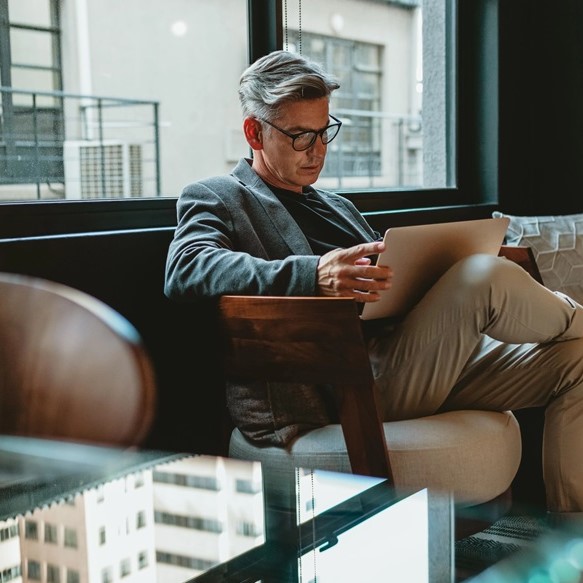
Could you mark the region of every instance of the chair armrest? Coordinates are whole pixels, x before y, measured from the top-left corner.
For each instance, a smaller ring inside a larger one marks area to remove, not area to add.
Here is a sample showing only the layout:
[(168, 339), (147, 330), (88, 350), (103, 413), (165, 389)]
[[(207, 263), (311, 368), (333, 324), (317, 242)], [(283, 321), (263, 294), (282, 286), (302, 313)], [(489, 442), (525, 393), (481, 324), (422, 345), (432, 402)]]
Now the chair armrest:
[(502, 245), (500, 249), (499, 256), (502, 256), (516, 263), (525, 269), (535, 280), (544, 285), (541, 275), (531, 248), (527, 246), (520, 246)]

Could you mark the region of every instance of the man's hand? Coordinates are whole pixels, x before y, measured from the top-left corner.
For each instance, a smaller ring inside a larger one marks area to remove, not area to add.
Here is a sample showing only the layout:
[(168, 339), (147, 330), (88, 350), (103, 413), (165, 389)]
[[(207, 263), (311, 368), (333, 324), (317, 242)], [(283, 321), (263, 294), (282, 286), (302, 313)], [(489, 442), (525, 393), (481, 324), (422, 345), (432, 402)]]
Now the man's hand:
[(380, 291), (391, 288), (392, 271), (388, 266), (372, 266), (370, 256), (378, 254), (386, 248), (382, 241), (357, 245), (346, 249), (336, 249), (325, 254), (320, 258), (317, 274), (317, 282), (320, 295), (350, 297), (359, 302), (371, 302), (378, 301)]

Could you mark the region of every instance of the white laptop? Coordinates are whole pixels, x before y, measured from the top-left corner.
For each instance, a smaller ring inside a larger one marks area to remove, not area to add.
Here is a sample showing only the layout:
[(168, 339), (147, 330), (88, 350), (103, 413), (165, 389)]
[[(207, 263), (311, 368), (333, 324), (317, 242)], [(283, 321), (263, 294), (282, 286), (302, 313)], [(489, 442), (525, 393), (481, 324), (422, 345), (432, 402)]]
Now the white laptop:
[(402, 316), (414, 306), (445, 271), (460, 259), (473, 254), (482, 253), (497, 255), (505, 236), (509, 221), (508, 217), (501, 217), (432, 224), (395, 227), (387, 229), (384, 236), (386, 250), (378, 256), (377, 264), (391, 267), (393, 271), (392, 287), (382, 292), (379, 301), (365, 304), (360, 318), (367, 320), (390, 316)]

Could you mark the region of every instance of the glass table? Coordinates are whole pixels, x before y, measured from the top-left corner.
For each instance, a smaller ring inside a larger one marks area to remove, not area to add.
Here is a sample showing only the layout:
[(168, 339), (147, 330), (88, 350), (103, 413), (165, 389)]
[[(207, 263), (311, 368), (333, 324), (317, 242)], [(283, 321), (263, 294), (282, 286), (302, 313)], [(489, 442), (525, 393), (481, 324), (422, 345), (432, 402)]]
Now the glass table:
[(286, 476), (264, 474), (260, 463), (213, 456), (117, 449), (5, 436), (0, 438), (0, 580), (72, 583), (128, 581), (175, 582), (311, 582), (396, 581), (410, 583), (454, 582), (452, 503), (450, 498), (424, 490), (398, 493), (383, 479), (293, 468)]

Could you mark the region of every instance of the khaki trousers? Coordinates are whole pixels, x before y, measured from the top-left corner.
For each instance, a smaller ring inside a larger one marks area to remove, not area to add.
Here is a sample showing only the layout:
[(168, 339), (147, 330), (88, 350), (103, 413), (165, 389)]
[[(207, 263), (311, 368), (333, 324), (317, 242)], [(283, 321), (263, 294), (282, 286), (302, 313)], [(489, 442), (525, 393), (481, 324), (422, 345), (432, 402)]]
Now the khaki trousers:
[(424, 416), (444, 411), (465, 409), (510, 410), (536, 406), (546, 406), (543, 446), (543, 467), (548, 510), (556, 512), (583, 511), (583, 308), (571, 300), (540, 285), (521, 268), (509, 260), (485, 255), (475, 255), (457, 263), (438, 281), (406, 318), (387, 334), (369, 340), (369, 349), (386, 421)]

